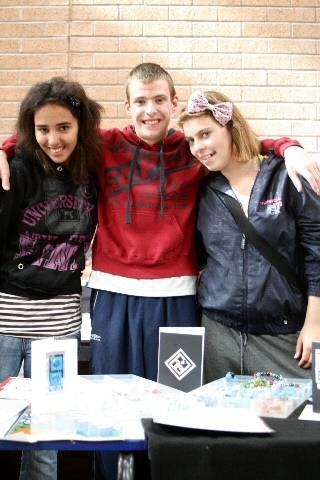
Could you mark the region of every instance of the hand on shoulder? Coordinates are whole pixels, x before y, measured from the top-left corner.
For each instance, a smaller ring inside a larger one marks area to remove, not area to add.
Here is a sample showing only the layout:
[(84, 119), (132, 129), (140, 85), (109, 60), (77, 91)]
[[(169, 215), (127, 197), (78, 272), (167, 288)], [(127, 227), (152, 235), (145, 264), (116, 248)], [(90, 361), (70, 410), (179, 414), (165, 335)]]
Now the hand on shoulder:
[(9, 190), (10, 188), (10, 184), (9, 179), (10, 175), (9, 166), (6, 155), (1, 149), (0, 152), (0, 175), (2, 184), (2, 188), (5, 190)]
[(288, 174), (298, 191), (301, 191), (302, 187), (300, 178), (298, 177), (302, 176), (308, 181), (312, 189), (320, 196), (320, 159), (312, 159), (308, 157), (304, 149), (300, 147), (296, 146), (290, 146), (285, 150), (284, 155)]

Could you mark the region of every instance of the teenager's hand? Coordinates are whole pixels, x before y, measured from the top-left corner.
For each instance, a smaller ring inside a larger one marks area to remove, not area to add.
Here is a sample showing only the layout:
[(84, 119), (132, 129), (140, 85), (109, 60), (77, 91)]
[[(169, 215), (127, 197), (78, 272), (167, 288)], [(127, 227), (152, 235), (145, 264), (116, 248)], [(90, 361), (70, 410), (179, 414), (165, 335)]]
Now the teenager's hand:
[(308, 304), (306, 316), (303, 328), (302, 328), (297, 341), (295, 354), (294, 357), (298, 362), (299, 366), (302, 368), (310, 368), (312, 364), (312, 342), (316, 341), (320, 341), (320, 297), (308, 296)]
[(299, 177), (302, 175), (309, 183), (313, 190), (320, 196), (320, 160), (316, 160), (308, 159), (304, 149), (297, 146), (290, 146), (285, 149), (284, 154), (285, 161), (288, 174), (298, 191), (302, 190), (301, 182)]
[(303, 328), (300, 333), (297, 342), (296, 347), (296, 351), (294, 357), (298, 362), (299, 367), (307, 369), (311, 367), (312, 363), (312, 337), (307, 330)]
[(2, 188), (5, 190), (9, 190), (10, 188), (9, 176), (10, 177), (9, 165), (7, 161), (6, 155), (1, 149), (0, 151), (0, 175), (2, 184)]

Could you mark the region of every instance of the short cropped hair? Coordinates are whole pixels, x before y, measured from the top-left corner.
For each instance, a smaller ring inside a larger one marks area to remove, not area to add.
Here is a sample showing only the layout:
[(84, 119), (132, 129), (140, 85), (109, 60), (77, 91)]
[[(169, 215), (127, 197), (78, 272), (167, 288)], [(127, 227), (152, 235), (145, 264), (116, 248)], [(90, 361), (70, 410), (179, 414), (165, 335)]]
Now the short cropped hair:
[(44, 170), (47, 174), (55, 172), (54, 167), (48, 156), (42, 150), (37, 142), (35, 135), (35, 127), (34, 118), (35, 114), (39, 109), (48, 104), (59, 105), (68, 109), (77, 120), (79, 129), (77, 144), (70, 158), (70, 173), (73, 180), (77, 183), (85, 183), (88, 179), (89, 173), (96, 171), (99, 160), (101, 160), (101, 141), (99, 133), (99, 127), (101, 118), (102, 106), (87, 96), (83, 87), (77, 82), (65, 80), (61, 77), (54, 77), (49, 80), (35, 84), (27, 93), (20, 106), (17, 124), (17, 150), (25, 151), (30, 153), (38, 159)]
[(129, 87), (132, 80), (135, 79), (147, 84), (160, 79), (167, 81), (169, 88), (171, 99), (176, 96), (176, 92), (173, 80), (170, 74), (163, 68), (159, 65), (155, 63), (142, 63), (134, 67), (129, 74), (126, 84), (126, 93), (127, 101), (130, 101), (129, 91)]
[[(232, 119), (228, 122), (226, 126), (230, 132), (236, 155), (238, 160), (244, 162), (248, 161), (258, 156), (260, 152), (260, 142), (259, 140), (238, 108), (233, 103), (233, 108)], [(178, 120), (179, 127), (183, 129), (184, 123), (193, 118), (206, 116), (214, 118), (211, 111), (207, 110), (197, 113), (189, 113), (186, 107), (181, 110)], [(223, 102), (231, 102), (231, 100), (225, 95), (217, 91), (205, 91), (204, 95), (210, 104), (215, 104)]]

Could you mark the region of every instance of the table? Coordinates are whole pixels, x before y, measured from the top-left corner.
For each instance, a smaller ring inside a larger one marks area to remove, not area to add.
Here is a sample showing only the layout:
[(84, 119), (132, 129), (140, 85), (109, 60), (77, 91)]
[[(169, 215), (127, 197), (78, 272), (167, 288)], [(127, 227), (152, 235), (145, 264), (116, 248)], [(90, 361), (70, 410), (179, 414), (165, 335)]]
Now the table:
[(147, 449), (147, 440), (123, 441), (72, 441), (68, 440), (52, 441), (42, 441), (33, 443), (25, 442), (20, 442), (1, 440), (0, 443), (0, 450), (39, 450), (82, 451), (116, 451), (120, 452), (124, 451), (141, 451)]
[(303, 406), (286, 419), (265, 418), (266, 423), (276, 431), (271, 435), (259, 435), (235, 434), (216, 432), (207, 432), (167, 426), (156, 424), (151, 420), (142, 420), (148, 438), (151, 466), (152, 480), (166, 480), (170, 479), (181, 480), (297, 480), (318, 478), (320, 470), (320, 423), (316, 422), (297, 420)]
[[(146, 439), (141, 437), (134, 437), (130, 440), (94, 441), (89, 439), (81, 440), (47, 440), (30, 443), (30, 442), (13, 441), (5, 440), (0, 440), (0, 450), (8, 451), (31, 450), (50, 450), (87, 452), (92, 451), (100, 451), (119, 452), (119, 457), (118, 480), (133, 480), (136, 469), (137, 476), (142, 467), (140, 458), (142, 454), (137, 452), (142, 452), (147, 450), (147, 443)], [(93, 376), (82, 376), (97, 384), (103, 382), (105, 376), (99, 375)], [(133, 452), (137, 453), (137, 457), (135, 457), (135, 462), (133, 462)]]

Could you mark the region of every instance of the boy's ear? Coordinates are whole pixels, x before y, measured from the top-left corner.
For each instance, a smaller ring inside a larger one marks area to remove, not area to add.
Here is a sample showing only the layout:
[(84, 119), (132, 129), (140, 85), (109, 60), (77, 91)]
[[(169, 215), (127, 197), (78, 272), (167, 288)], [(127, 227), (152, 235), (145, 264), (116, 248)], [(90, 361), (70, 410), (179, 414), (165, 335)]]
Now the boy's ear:
[(176, 113), (178, 108), (178, 103), (179, 103), (177, 95), (175, 95), (172, 99), (171, 104), (172, 102), (172, 112)]
[(131, 116), (129, 115), (131, 115), (131, 111), (130, 104), (128, 100), (126, 100), (125, 103), (125, 108), (127, 115)]

